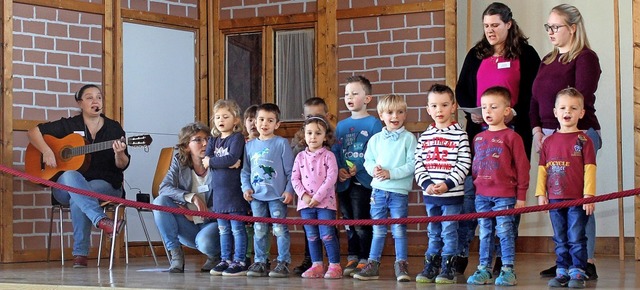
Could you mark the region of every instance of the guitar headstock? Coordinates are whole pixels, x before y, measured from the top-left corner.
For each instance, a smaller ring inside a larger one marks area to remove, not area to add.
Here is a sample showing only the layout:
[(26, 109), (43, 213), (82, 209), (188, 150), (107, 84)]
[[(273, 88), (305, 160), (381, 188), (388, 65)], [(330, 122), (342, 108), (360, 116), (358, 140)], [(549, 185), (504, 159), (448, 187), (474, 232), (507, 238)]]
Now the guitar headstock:
[(152, 139), (150, 135), (139, 135), (137, 136), (128, 137), (127, 140), (127, 145), (130, 146), (136, 147), (137, 146), (148, 146), (152, 143)]

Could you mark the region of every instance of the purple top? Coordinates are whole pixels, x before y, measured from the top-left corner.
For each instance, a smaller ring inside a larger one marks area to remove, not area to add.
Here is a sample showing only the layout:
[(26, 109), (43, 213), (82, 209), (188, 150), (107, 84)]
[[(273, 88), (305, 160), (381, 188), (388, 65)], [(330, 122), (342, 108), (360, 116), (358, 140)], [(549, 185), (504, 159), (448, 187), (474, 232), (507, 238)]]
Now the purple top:
[(559, 60), (560, 54), (555, 61), (548, 65), (542, 62), (539, 69), (532, 88), (532, 96), (530, 110), (530, 119), (531, 127), (540, 127), (548, 129), (555, 129), (559, 128), (559, 124), (553, 113), (556, 95), (561, 90), (570, 86), (575, 88), (584, 95), (584, 103), (585, 115), (578, 123), (579, 130), (587, 130), (591, 128), (596, 130), (600, 130), (600, 125), (595, 114), (595, 94), (601, 73), (598, 57), (595, 52), (585, 47), (581, 52), (574, 60), (566, 64), (562, 64)]
[(518, 102), (521, 75), (520, 70), (520, 60), (518, 59), (510, 60), (500, 56), (498, 57), (490, 57), (483, 59), (477, 73), (477, 91), (476, 104), (479, 108), (481, 105), (481, 94), (487, 89), (494, 86), (501, 86), (507, 88), (511, 95), (511, 107), (514, 107)]

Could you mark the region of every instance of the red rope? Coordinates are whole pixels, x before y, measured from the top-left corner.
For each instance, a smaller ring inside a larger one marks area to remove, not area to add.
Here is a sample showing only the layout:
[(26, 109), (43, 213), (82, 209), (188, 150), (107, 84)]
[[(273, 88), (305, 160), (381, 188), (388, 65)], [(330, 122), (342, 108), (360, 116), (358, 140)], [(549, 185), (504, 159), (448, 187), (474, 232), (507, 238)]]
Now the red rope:
[(369, 219), (365, 220), (322, 220), (269, 218), (220, 214), (209, 212), (202, 212), (179, 208), (175, 208), (160, 206), (148, 203), (129, 200), (101, 194), (91, 191), (71, 187), (30, 175), (15, 169), (0, 165), (0, 171), (7, 173), (11, 175), (29, 180), (29, 181), (95, 198), (100, 200), (120, 203), (128, 207), (143, 208), (162, 211), (177, 214), (197, 216), (213, 219), (237, 220), (247, 222), (274, 223), (292, 225), (348, 225), (353, 226), (376, 225), (405, 224), (411, 224), (435, 222), (470, 220), (481, 218), (490, 218), (494, 217), (544, 211), (560, 208), (576, 206), (591, 203), (596, 203), (640, 194), (640, 188), (606, 194), (593, 197), (566, 201), (551, 204), (531, 206), (522, 208), (480, 213), (472, 213), (448, 216), (423, 217), (419, 218), (394, 218), (373, 220)]

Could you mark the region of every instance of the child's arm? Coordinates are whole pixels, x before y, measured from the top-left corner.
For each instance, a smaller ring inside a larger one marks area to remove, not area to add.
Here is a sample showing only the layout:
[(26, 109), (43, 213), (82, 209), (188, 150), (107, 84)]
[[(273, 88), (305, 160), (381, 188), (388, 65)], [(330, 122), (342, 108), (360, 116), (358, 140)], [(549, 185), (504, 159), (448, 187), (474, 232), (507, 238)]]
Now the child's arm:
[(207, 141), (207, 145), (205, 151), (205, 156), (202, 161), (203, 165), (205, 168), (209, 168), (210, 164), (210, 157), (214, 155), (214, 142), (213, 137), (209, 137)]
[(548, 199), (546, 195), (546, 189), (547, 173), (546, 169), (544, 165), (539, 165), (538, 168), (538, 174), (536, 190), (535, 195), (538, 199), (538, 205), (544, 205), (548, 204)]
[(295, 158), (291, 174), (291, 183), (294, 190), (298, 197), (302, 198), (306, 191), (302, 181), (302, 175), (300, 171), (301, 170), (300, 165), (303, 159), (301, 155), (300, 155)]
[(249, 156), (248, 150), (245, 150), (243, 164), (241, 172), (241, 183), (243, 194), (244, 199), (248, 201), (252, 201), (252, 195), (254, 191), (251, 185), (251, 162)]
[(461, 137), (458, 143), (457, 150), (457, 158), (454, 167), (447, 177), (444, 183), (446, 184), (448, 190), (457, 186), (464, 183), (464, 181), (471, 167), (471, 160), (470, 145), (466, 133), (460, 136)]
[(369, 140), (368, 145), (365, 151), (364, 157), (364, 161), (363, 165), (367, 173), (371, 176), (375, 178), (376, 176), (375, 177), (374, 171), (376, 167), (376, 156), (381, 153), (377, 151), (377, 143), (379, 135), (377, 134), (376, 134)]
[(425, 168), (423, 156), (422, 142), (427, 140), (425, 139), (424, 132), (416, 146), (414, 158), (415, 160), (415, 172), (414, 174), (416, 183), (421, 187), (424, 192), (430, 193), (428, 190), (430, 186), (434, 184), (427, 169)]
[[(588, 198), (592, 197), (596, 195), (596, 175), (597, 167), (595, 163), (595, 149), (592, 142), (590, 140), (584, 144), (583, 149), (583, 157), (585, 161), (584, 170), (584, 189), (583, 187), (584, 198)], [(587, 215), (592, 215), (595, 209), (595, 204), (584, 204), (583, 208), (586, 212)]]
[(516, 172), (517, 192), (516, 197), (517, 199), (516, 208), (523, 207), (525, 203), (526, 199), (526, 194), (529, 187), (529, 181), (530, 177), (529, 173), (530, 169), (530, 161), (528, 160), (522, 139), (516, 132), (512, 135), (514, 136), (513, 141), (510, 147), (512, 152), (512, 157), (514, 160)]
[(405, 154), (405, 163), (398, 167), (389, 169), (388, 172), (389, 176), (387, 177), (390, 179), (401, 179), (410, 176), (414, 175), (415, 169), (415, 155), (414, 153), (417, 146), (417, 140), (412, 132), (404, 136), (408, 136), (405, 140), (403, 151)]
[(323, 201), (329, 196), (335, 193), (335, 185), (337, 181), (338, 174), (338, 170), (336, 165), (335, 156), (329, 152), (324, 156), (324, 166), (326, 170), (326, 178), (322, 182), (316, 192), (312, 197), (312, 202), (309, 206), (315, 206)]
[[(234, 133), (228, 137), (228, 155), (224, 156), (217, 156), (211, 149), (211, 155), (206, 155), (210, 157), (209, 162), (209, 166), (212, 168), (229, 168), (237, 164), (239, 165), (239, 160), (241, 160), (243, 156), (244, 148), (245, 144), (243, 135), (239, 133)], [(207, 150), (208, 152), (209, 146), (213, 147), (213, 143), (209, 143), (207, 146)]]
[(286, 181), (285, 191), (282, 194), (283, 198), (283, 203), (290, 204), (293, 200), (293, 192), (294, 192), (291, 180), (293, 164), (293, 154), (291, 149), (285, 138), (282, 138), (283, 142), (282, 143), (283, 150), (282, 157), (283, 167), (285, 175)]

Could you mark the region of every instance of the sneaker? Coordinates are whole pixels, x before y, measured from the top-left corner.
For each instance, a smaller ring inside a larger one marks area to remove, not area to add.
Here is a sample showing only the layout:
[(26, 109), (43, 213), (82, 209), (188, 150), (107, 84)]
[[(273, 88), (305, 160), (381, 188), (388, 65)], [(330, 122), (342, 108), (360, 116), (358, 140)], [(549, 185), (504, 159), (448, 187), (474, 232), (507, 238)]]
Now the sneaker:
[(512, 267), (503, 266), (501, 269), (500, 275), (495, 279), (495, 285), (498, 286), (513, 286), (517, 284), (516, 276), (514, 272)]
[(246, 275), (247, 271), (246, 263), (238, 261), (234, 261), (222, 272), (222, 276), (242, 276)]
[(266, 263), (258, 262), (256, 262), (251, 265), (250, 265), (246, 274), (250, 277), (264, 277), (268, 276), (269, 268)]
[(289, 263), (280, 261), (277, 261), (276, 267), (271, 271), (269, 273), (269, 277), (276, 278), (284, 278), (289, 277), (290, 273), (289, 267)]
[(586, 280), (597, 280), (598, 278), (598, 277), (595, 264), (591, 263), (587, 263), (586, 266), (585, 272)]
[(408, 273), (408, 262), (403, 260), (401, 261), (396, 261), (394, 265), (394, 269), (396, 277), (397, 282), (408, 282), (412, 281)]
[(324, 276), (325, 279), (341, 279), (343, 274), (341, 266), (338, 264), (329, 264), (328, 270), (327, 271)]
[(87, 256), (77, 255), (78, 256), (74, 256), (73, 263), (73, 268), (85, 268), (89, 265), (88, 264)]
[(379, 267), (380, 263), (377, 261), (371, 260), (359, 271), (353, 276), (355, 279), (368, 281), (366, 280), (375, 280), (379, 279)]
[(306, 271), (312, 267), (312, 263), (311, 258), (310, 256), (305, 256), (303, 260), (299, 266), (294, 267), (293, 272), (294, 274), (299, 275), (303, 274)]
[(454, 267), (456, 271), (456, 274), (463, 275), (468, 265), (468, 257), (456, 256), (455, 255), (454, 262)]
[(441, 255), (432, 255), (426, 257), (425, 260), (424, 267), (422, 272), (416, 276), (416, 282), (421, 283), (433, 283), (440, 270), (441, 259)]
[(208, 257), (206, 261), (201, 268), (201, 272), (210, 272), (219, 262), (220, 264), (221, 259), (216, 257)]
[(346, 266), (343, 271), (343, 275), (346, 276), (350, 276), (351, 273), (356, 269), (358, 265), (358, 261), (356, 260), (349, 260)]
[(570, 288), (585, 288), (586, 284), (585, 283), (585, 273), (582, 269), (572, 268), (574, 269), (570, 269), (569, 274), (570, 279), (567, 286)]
[(501, 273), (501, 269), (503, 265), (502, 264), (501, 257), (496, 257), (496, 259), (493, 267), (492, 272), (493, 277), (496, 277), (500, 275)]
[(557, 268), (556, 272), (556, 276), (553, 279), (549, 280), (548, 285), (550, 287), (567, 287), (570, 280), (570, 276), (567, 274), (566, 269), (561, 268)]
[(467, 284), (476, 285), (481, 285), (490, 284), (494, 281), (493, 280), (492, 274), (488, 271), (486, 267), (480, 265), (474, 273), (467, 280)]
[(314, 263), (313, 265), (304, 272), (302, 273), (301, 277), (304, 278), (322, 278), (324, 275), (324, 268), (321, 262), (316, 264)]
[(442, 259), (441, 269), (440, 274), (436, 277), (435, 282), (437, 284), (452, 284), (456, 283), (455, 270), (453, 267), (453, 256), (443, 256)]
[(125, 222), (125, 220), (118, 220), (118, 224), (114, 227), (114, 223), (113, 219), (104, 217), (106, 218), (101, 219), (96, 226), (97, 228), (102, 230), (109, 235), (113, 234), (115, 228), (115, 233), (117, 236), (124, 226)]
[(540, 272), (540, 276), (545, 277), (555, 277), (556, 275), (557, 266), (555, 265), (551, 267)]
[(368, 261), (366, 260), (360, 260), (357, 265), (355, 269), (349, 274), (352, 277), (354, 277), (354, 275), (360, 272), (368, 263)]
[(223, 260), (222, 260), (215, 266), (210, 270), (210, 274), (214, 276), (221, 276), (224, 271), (229, 267), (229, 261)]

